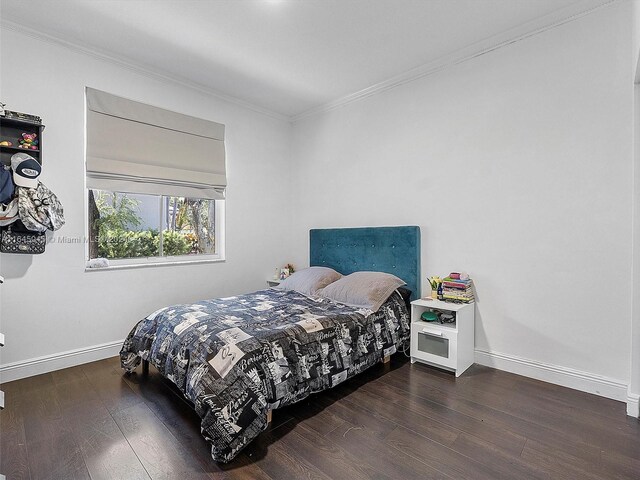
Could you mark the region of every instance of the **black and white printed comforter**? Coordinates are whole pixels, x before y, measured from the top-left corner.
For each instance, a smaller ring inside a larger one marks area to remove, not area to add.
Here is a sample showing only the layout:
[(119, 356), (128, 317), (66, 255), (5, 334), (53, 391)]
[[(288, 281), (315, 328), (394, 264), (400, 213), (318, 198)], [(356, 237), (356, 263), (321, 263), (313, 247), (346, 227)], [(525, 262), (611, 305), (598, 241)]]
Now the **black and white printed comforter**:
[(122, 367), (127, 371), (135, 369), (142, 359), (150, 361), (163, 375), (174, 383), (194, 405), (202, 421), (202, 435), (212, 443), (212, 456), (216, 461), (227, 462), (267, 427), (266, 411), (302, 400), (310, 394), (335, 386), (376, 363), (384, 356), (392, 354), (410, 337), (410, 322), (405, 303), (396, 291), (376, 313), (359, 310), (326, 300), (310, 298), (296, 292), (268, 289), (249, 294), (163, 308), (138, 323), (126, 339), (120, 354)]

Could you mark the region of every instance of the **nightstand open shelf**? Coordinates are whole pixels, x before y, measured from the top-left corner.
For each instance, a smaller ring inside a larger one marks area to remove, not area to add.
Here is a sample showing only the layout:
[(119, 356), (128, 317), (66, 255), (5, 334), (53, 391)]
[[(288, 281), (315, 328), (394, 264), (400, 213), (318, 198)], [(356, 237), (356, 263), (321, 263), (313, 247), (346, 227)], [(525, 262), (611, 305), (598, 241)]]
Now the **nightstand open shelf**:
[[(411, 335), (410, 354), (412, 363), (418, 361), (453, 371), (457, 377), (474, 363), (474, 304), (458, 304), (428, 299), (420, 299), (412, 302), (411, 321)], [(423, 312), (428, 310), (436, 312), (449, 312), (454, 314), (456, 321), (452, 323), (425, 322), (420, 319)]]

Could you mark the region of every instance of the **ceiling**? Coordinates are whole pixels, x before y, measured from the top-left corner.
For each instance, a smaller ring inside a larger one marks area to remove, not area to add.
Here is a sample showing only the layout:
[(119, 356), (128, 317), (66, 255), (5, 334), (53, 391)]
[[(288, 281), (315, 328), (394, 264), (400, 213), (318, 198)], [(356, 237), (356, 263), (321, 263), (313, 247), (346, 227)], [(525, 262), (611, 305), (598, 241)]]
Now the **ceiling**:
[(592, 0), (135, 0), (0, 0), (0, 19), (11, 24), (23, 24), (29, 28), (200, 86), (286, 116), (295, 116), (382, 82), (403, 73), (438, 60), (493, 36), (525, 29), (537, 21), (555, 21), (607, 1)]

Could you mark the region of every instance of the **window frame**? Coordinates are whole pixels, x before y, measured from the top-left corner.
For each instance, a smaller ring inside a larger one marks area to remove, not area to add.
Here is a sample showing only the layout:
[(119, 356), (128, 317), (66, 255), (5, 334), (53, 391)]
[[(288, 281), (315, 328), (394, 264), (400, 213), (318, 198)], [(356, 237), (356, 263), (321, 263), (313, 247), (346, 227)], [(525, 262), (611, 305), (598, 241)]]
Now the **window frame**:
[[(92, 271), (161, 266), (224, 262), (226, 260), (225, 249), (225, 224), (226, 199), (222, 200), (215, 200), (214, 220), (216, 253), (210, 253), (166, 256), (137, 257), (113, 259), (107, 259), (109, 263), (109, 267), (89, 268), (87, 265), (89, 261), (94, 260), (89, 258), (89, 237), (91, 234), (91, 229), (89, 223), (89, 208), (88, 193), (91, 188), (86, 187), (84, 199), (85, 207), (84, 222), (85, 220), (85, 232), (87, 232), (87, 238), (84, 255), (85, 261), (85, 271)], [(164, 207), (164, 202), (160, 201), (160, 210), (158, 213), (162, 228), (162, 219)], [(160, 198), (167, 197), (173, 197), (170, 195), (153, 195)], [(125, 192), (110, 192), (113, 193), (127, 193)]]

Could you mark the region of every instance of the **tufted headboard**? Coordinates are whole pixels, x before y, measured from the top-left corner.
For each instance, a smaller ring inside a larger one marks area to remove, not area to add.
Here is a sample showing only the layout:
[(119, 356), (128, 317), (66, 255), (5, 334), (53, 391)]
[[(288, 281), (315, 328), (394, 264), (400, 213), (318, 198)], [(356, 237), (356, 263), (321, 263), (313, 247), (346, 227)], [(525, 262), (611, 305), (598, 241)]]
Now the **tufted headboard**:
[(393, 274), (405, 281), (412, 292), (411, 301), (421, 297), (420, 268), (420, 228), (416, 226), (400, 226), (398, 227), (374, 227), (354, 228), (314, 229), (310, 230), (310, 266), (324, 266), (332, 268), (345, 275), (358, 271), (379, 271)]

